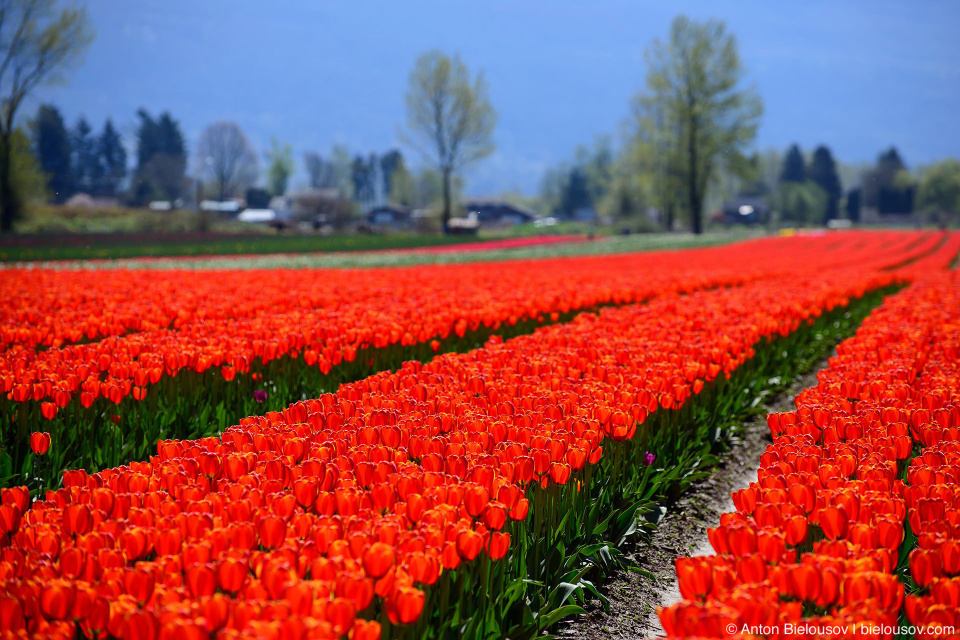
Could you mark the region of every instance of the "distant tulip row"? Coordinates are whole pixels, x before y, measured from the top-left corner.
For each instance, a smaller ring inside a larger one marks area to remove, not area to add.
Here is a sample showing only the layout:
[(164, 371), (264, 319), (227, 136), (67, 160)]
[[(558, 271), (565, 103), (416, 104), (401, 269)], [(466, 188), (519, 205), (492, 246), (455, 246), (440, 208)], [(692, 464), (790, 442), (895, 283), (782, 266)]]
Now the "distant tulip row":
[[(780, 277), (762, 278), (735, 288), (662, 295), (646, 304), (607, 309), (504, 342), (493, 337), (483, 349), (439, 356), (425, 364), (410, 361), (395, 373), (385, 371), (278, 412), (246, 418), (217, 437), (188, 441), (161, 441), (152, 460), (93, 473), (66, 471), (61, 488), (34, 502), (25, 487), (0, 490), (0, 626), (14, 635), (57, 637), (109, 635), (127, 640), (185, 637), (378, 638), (386, 625), (403, 626), (446, 613), (431, 591), (444, 601), (442, 576), (511, 558), (532, 512), (545, 506), (530, 503), (538, 490), (553, 488), (571, 497), (589, 486), (591, 469), (624, 441), (644, 437), (650, 413), (681, 408), (715, 380), (728, 378), (766, 342), (792, 333), (855, 298), (908, 277), (888, 255), (881, 262), (840, 238), (818, 248), (843, 253), (830, 267), (810, 253)], [(752, 555), (751, 568), (791, 554), (784, 535), (761, 537), (745, 515), (724, 532), (726, 543)], [(883, 548), (858, 564), (876, 570), (859, 589), (891, 589), (879, 572), (892, 560)], [(891, 486), (884, 465), (875, 460), (876, 476), (865, 480), (874, 492)], [(898, 501), (877, 499), (877, 513), (897, 510)], [(838, 493), (842, 467), (822, 481)], [(40, 433), (30, 441), (37, 455), (50, 444)], [(626, 464), (650, 465), (658, 453), (648, 453)], [(874, 236), (864, 235), (856, 241), (870, 247)], [(770, 475), (783, 492), (782, 475)], [(842, 509), (832, 507), (839, 528)], [(771, 509), (767, 518), (786, 517)]]
[[(622, 295), (632, 301), (636, 284), (630, 273), (638, 269), (644, 272), (666, 259), (671, 267), (683, 266), (675, 251), (538, 261), (544, 268), (531, 270), (529, 261), (403, 267), (388, 269), (246, 269), (205, 271), (202, 279), (189, 270), (76, 270), (37, 268), (6, 270), (0, 288), (0, 347), (52, 348), (114, 336), (165, 329), (179, 329), (193, 324), (319, 309), (348, 314), (359, 305), (376, 310), (379, 305), (413, 303), (408, 309), (454, 300), (469, 320), (471, 311), (493, 311), (482, 306), (514, 304), (509, 314), (546, 313), (557, 310), (551, 304), (555, 296), (566, 297), (579, 289), (593, 290), (599, 281), (610, 295)], [(918, 234), (914, 238), (898, 235), (892, 240), (902, 248), (917, 240)], [(724, 255), (725, 248), (702, 250), (704, 257)], [(596, 300), (583, 300), (581, 304), (594, 305)]]
[(942, 238), (939, 234), (854, 233), (838, 236), (778, 238), (689, 251), (546, 260), (362, 270), (286, 270), (206, 272), (203, 279), (184, 271), (60, 271), (40, 269), (8, 270), (0, 283), (0, 338), (7, 347), (0, 357), (0, 390), (13, 402), (45, 402), (44, 417), (52, 417), (77, 395), (85, 408), (101, 397), (115, 404), (127, 396), (144, 397), (145, 388), (181, 371), (220, 371), (226, 380), (250, 371), (255, 360), (264, 365), (285, 355), (301, 359), (325, 373), (345, 360), (352, 361), (360, 349), (424, 343), (484, 328), (492, 331), (525, 320), (543, 320), (567, 312), (642, 301), (666, 293), (740, 284), (760, 278), (788, 274), (799, 267), (814, 270), (861, 262), (885, 267), (926, 253)]
[(677, 559), (676, 570), (683, 601), (659, 611), (668, 636), (730, 637), (751, 629), (764, 629), (766, 637), (793, 637), (797, 625), (819, 630), (819, 637), (850, 637), (840, 630), (858, 629), (874, 637), (891, 637), (903, 610), (919, 637), (957, 637), (960, 627), (960, 357), (960, 273), (952, 270), (919, 277), (913, 285), (888, 299), (866, 319), (855, 336), (841, 343), (816, 385), (796, 396), (796, 410), (767, 416), (774, 442), (761, 457), (758, 481), (732, 495), (737, 512), (723, 515), (719, 527), (708, 531), (716, 556)]

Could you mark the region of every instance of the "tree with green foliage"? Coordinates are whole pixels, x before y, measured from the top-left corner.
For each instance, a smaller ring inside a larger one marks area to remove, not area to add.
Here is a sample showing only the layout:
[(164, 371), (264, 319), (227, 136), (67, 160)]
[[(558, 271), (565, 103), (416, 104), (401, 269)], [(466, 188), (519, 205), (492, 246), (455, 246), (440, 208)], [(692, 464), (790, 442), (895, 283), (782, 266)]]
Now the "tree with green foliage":
[(541, 183), (541, 205), (544, 211), (570, 217), (585, 209), (592, 209), (596, 214), (611, 217), (620, 217), (634, 212), (638, 198), (639, 181), (637, 169), (633, 164), (629, 153), (619, 154), (615, 153), (609, 136), (598, 136), (592, 148), (581, 144), (575, 151), (573, 163), (565, 163), (547, 172)]
[(404, 159), (401, 154), (397, 159), (389, 175), (389, 187), (388, 192), (390, 201), (394, 203), (409, 207), (413, 205), (415, 192), (414, 178), (406, 166)]
[(797, 144), (792, 144), (783, 160), (783, 167), (780, 177), (780, 182), (789, 182), (801, 184), (807, 180), (806, 168), (804, 158), (802, 152)]
[(465, 166), (491, 154), (495, 148), (492, 137), (497, 120), (497, 115), (489, 100), (487, 83), (481, 71), (473, 79), (466, 66), (456, 54), (452, 58), (435, 49), (418, 57), (410, 76), (406, 95), (407, 119), (406, 138), (437, 166), (443, 180), (443, 204), (442, 221), (444, 232), (448, 230), (452, 207), (452, 177)]
[(842, 194), (842, 188), (835, 161), (828, 147), (821, 145), (816, 148), (806, 172), (807, 177), (818, 185), (828, 196), (824, 223), (839, 217), (839, 204)]
[(62, 202), (75, 192), (71, 172), (71, 154), (72, 150), (70, 137), (61, 114), (57, 107), (49, 104), (43, 104), (38, 109), (37, 114), (32, 124), (33, 144), (33, 151), (40, 169), (47, 177), (49, 191), (54, 202)]
[(83, 8), (57, 8), (55, 0), (5, 0), (0, 7), (0, 232), (12, 231), (13, 223), (22, 213), (22, 201), (18, 195), (24, 190), (16, 184), (16, 163), (21, 161), (15, 151), (16, 115), (28, 95), (38, 86), (61, 80), (60, 73), (70, 65), (79, 62), (93, 37)]
[(270, 192), (275, 196), (281, 196), (285, 194), (288, 181), (294, 170), (294, 164), (291, 146), (288, 143), (281, 145), (275, 137), (271, 141), (271, 147), (266, 155), (268, 163), (267, 178)]
[(640, 175), (640, 167), (636, 164), (634, 155), (627, 151), (614, 156), (609, 168), (602, 193), (598, 194), (593, 205), (598, 216), (615, 220), (634, 216), (642, 212), (647, 198)]
[(821, 187), (811, 180), (802, 183), (798, 183), (790, 181), (781, 183), (780, 192), (780, 221), (796, 224), (801, 226), (822, 224), (828, 205), (828, 195)]
[(47, 177), (42, 171), (32, 151), (30, 137), (23, 128), (17, 128), (11, 137), (11, 184), (13, 188), (13, 199), (20, 207), (32, 201), (44, 201), (47, 197)]
[(679, 121), (669, 118), (668, 107), (665, 100), (652, 100), (648, 96), (642, 95), (634, 99), (634, 113), (637, 125), (630, 151), (631, 160), (639, 172), (639, 180), (647, 192), (651, 194), (653, 203), (661, 213), (663, 229), (672, 231), (686, 200), (684, 196), (683, 151), (681, 144), (681, 130)]
[(665, 42), (657, 40), (648, 52), (647, 92), (639, 98), (638, 105), (644, 120), (656, 122), (671, 133), (668, 142), (673, 147), (668, 153), (676, 162), (673, 170), (682, 183), (694, 233), (703, 232), (703, 207), (708, 187), (722, 168), (736, 175), (747, 170), (747, 160), (743, 153), (754, 141), (762, 112), (762, 102), (754, 88), (741, 86), (744, 74), (734, 36), (727, 31), (723, 22), (715, 20), (700, 22), (679, 15), (672, 23), (669, 39)]
[(948, 218), (955, 218), (960, 212), (960, 161), (950, 158), (925, 169), (919, 184), (917, 196), (917, 205), (919, 209), (938, 214), (943, 222)]
[(562, 165), (557, 167), (551, 167), (546, 170), (541, 178), (539, 190), (539, 197), (542, 202), (544, 207), (551, 215), (560, 212), (562, 194), (565, 187), (566, 176), (568, 175), (568, 167)]

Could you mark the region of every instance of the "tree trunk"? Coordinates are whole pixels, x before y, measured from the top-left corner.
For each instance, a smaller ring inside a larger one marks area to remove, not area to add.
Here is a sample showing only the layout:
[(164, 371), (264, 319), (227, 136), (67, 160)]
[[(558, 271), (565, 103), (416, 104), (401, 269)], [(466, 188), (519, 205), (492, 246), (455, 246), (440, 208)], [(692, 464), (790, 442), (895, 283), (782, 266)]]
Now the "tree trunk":
[(693, 233), (698, 235), (702, 233), (702, 213), (701, 209), (702, 205), (701, 198), (697, 188), (698, 180), (697, 169), (696, 120), (692, 119), (690, 126), (690, 130), (688, 144), (688, 158), (690, 165), (688, 174), (689, 178), (688, 184), (691, 220)]
[(443, 181), (443, 202), (442, 225), (442, 230), (444, 234), (449, 233), (449, 222), (451, 215), (451, 191), (450, 187), (451, 175), (451, 171), (445, 168), (442, 173)]
[(693, 233), (698, 235), (703, 233), (702, 208), (702, 204), (700, 196), (695, 186), (691, 186), (691, 213), (692, 229)]
[(16, 199), (11, 182), (11, 136), (0, 135), (0, 233), (8, 233), (12, 231), (13, 223), (18, 213)]

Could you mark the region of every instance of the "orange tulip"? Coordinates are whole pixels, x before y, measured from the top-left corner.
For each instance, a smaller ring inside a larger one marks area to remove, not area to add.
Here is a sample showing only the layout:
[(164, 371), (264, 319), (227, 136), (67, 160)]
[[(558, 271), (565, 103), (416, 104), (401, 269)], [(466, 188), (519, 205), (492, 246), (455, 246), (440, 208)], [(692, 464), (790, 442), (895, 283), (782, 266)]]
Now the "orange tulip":
[(39, 432), (35, 432), (30, 435), (30, 446), (32, 451), (37, 455), (45, 455), (49, 449), (51, 441), (50, 434), (45, 432), (41, 433)]
[(249, 574), (249, 568), (246, 560), (227, 557), (217, 566), (217, 575), (219, 587), (224, 591), (231, 594), (235, 594), (241, 590)]
[(336, 598), (326, 606), (326, 616), (337, 635), (345, 635), (353, 626), (356, 613), (355, 607), (352, 601), (344, 598)]
[(66, 620), (73, 609), (76, 594), (75, 584), (67, 580), (54, 580), (43, 586), (40, 597), (40, 607), (44, 617), (50, 620)]
[(456, 549), (461, 558), (468, 561), (472, 561), (480, 552), (483, 548), (483, 537), (475, 531), (471, 530), (465, 530), (458, 533), (456, 537)]
[(395, 624), (410, 624), (416, 621), (419, 617), (422, 611), (424, 605), (425, 599), (424, 593), (414, 588), (405, 587), (398, 590), (392, 595), (386, 599), (386, 611), (391, 622)]
[(830, 506), (820, 510), (820, 526), (826, 536), (831, 539), (837, 539), (845, 536), (848, 528), (848, 520), (846, 512), (841, 508)]
[(142, 606), (149, 601), (153, 593), (155, 585), (155, 578), (153, 573), (146, 569), (142, 568), (127, 569), (123, 575), (123, 582), (125, 591), (139, 604)]
[(25, 628), (25, 619), (22, 602), (14, 596), (5, 594), (0, 596), (0, 628), (14, 632)]
[(679, 589), (683, 598), (704, 598), (712, 589), (713, 570), (710, 562), (695, 558), (678, 557), (675, 562)]
[(64, 534), (70, 536), (74, 537), (86, 534), (90, 531), (93, 525), (93, 518), (89, 507), (84, 504), (72, 504), (67, 506), (63, 510), (63, 518), (62, 523)]
[(217, 589), (218, 579), (213, 567), (209, 564), (195, 564), (185, 569), (185, 581), (188, 588), (193, 597), (197, 599), (212, 596)]
[(351, 640), (380, 640), (381, 634), (381, 628), (379, 623), (375, 621), (368, 621), (361, 619), (356, 619), (353, 625)]
[(380, 542), (374, 542), (362, 555), (364, 568), (367, 574), (376, 579), (385, 575), (389, 569), (393, 566), (395, 557), (393, 547), (387, 544)]

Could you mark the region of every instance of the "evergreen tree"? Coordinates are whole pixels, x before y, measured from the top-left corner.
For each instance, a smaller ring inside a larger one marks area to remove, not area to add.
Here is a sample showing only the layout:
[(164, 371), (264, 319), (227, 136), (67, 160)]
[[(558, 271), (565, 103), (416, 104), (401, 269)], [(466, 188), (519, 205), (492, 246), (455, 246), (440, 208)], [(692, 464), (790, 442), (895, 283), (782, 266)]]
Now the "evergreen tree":
[(137, 131), (137, 172), (141, 173), (151, 158), (160, 150), (159, 131), (156, 123), (145, 109), (141, 109), (137, 112), (140, 122)]
[(780, 178), (781, 182), (787, 182), (804, 183), (807, 179), (804, 159), (801, 151), (797, 144), (793, 144), (789, 149), (784, 160), (783, 167)]
[(393, 176), (395, 171), (404, 164), (403, 157), (400, 151), (396, 150), (391, 150), (380, 158), (381, 171), (383, 182), (383, 193), (386, 194), (388, 201), (392, 195), (391, 188), (393, 181)]
[(842, 189), (835, 162), (829, 149), (822, 145), (816, 148), (807, 171), (807, 177), (821, 187), (826, 193), (828, 197), (826, 213), (826, 221), (837, 218), (839, 213), (839, 203), (842, 193)]
[(135, 204), (144, 204), (152, 198), (164, 198), (173, 200), (179, 197), (183, 190), (186, 165), (186, 149), (183, 136), (178, 123), (165, 111), (156, 121), (142, 108), (138, 113), (140, 124), (137, 131), (137, 168), (132, 191), (132, 199)]
[(94, 183), (99, 173), (97, 165), (96, 141), (91, 127), (85, 118), (81, 117), (71, 133), (72, 143), (72, 170), (75, 188), (79, 191), (89, 194), (93, 192)]
[(120, 184), (126, 176), (127, 155), (120, 136), (113, 125), (112, 120), (108, 118), (104, 125), (103, 131), (97, 139), (97, 149), (98, 163), (101, 171), (99, 180), (96, 189), (98, 195), (112, 197), (117, 194)]
[(575, 215), (578, 210), (585, 208), (592, 207), (593, 203), (591, 197), (589, 179), (583, 167), (575, 166), (570, 173), (564, 189), (561, 195), (560, 209), (568, 215)]
[(169, 112), (163, 112), (157, 124), (158, 128), (160, 145), (159, 151), (185, 163), (186, 155), (186, 148), (183, 136), (178, 123), (170, 116)]
[(33, 150), (41, 171), (48, 176), (48, 189), (54, 202), (62, 202), (75, 192), (71, 172), (71, 141), (62, 117), (56, 106), (45, 104), (39, 107), (33, 126)]
[(862, 192), (861, 188), (857, 187), (848, 192), (847, 196), (846, 211), (850, 220), (854, 222), (859, 222), (861, 211), (861, 196)]
[(892, 147), (879, 156), (877, 162), (877, 169), (880, 179), (881, 184), (886, 187), (893, 186), (896, 175), (901, 171), (906, 170), (906, 166), (895, 147)]
[(374, 165), (379, 162), (376, 154), (371, 154), (369, 161), (362, 156), (358, 155), (354, 159), (351, 166), (351, 176), (353, 188), (354, 200), (363, 205), (369, 205), (373, 204), (376, 193)]
[(905, 173), (908, 169), (894, 146), (879, 155), (876, 168), (868, 173), (865, 177), (863, 187), (863, 204), (868, 207), (874, 208), (880, 213), (908, 213), (912, 212), (915, 187), (898, 183), (898, 175)]

